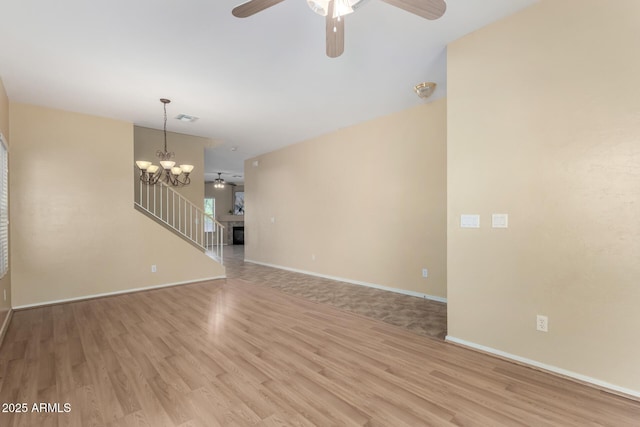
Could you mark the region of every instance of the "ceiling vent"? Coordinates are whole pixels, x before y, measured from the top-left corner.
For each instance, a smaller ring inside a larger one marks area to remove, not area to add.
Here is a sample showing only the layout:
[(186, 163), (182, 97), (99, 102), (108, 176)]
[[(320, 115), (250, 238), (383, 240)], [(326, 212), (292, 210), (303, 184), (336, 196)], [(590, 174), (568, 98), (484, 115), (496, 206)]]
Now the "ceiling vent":
[(190, 115), (184, 114), (180, 114), (176, 116), (175, 119), (185, 122), (193, 122), (199, 119), (200, 118)]

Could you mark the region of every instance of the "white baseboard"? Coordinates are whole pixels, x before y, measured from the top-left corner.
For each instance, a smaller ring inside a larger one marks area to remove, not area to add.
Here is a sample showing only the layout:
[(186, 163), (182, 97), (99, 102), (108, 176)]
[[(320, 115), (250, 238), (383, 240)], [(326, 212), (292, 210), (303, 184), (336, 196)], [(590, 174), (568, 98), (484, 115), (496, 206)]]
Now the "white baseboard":
[(447, 335), (445, 341), (449, 342), (490, 354), (544, 371), (581, 382), (612, 393), (636, 399), (640, 398), (640, 391), (629, 389), (590, 377), (530, 359), (511, 354), (503, 351), (471, 342)]
[(13, 311), (13, 309), (9, 309), (9, 310), (5, 318), (1, 327), (0, 328), (0, 348), (2, 344), (7, 331), (12, 317)]
[(442, 297), (434, 296), (422, 293), (385, 286), (361, 281), (332, 276), (309, 271), (291, 268), (283, 266), (245, 259), (244, 261), (246, 262), (260, 265), (313, 276), (338, 281), (378, 289), (401, 294), (412, 296), (435, 301), (439, 302), (446, 303), (447, 299)]
[(139, 292), (162, 288), (196, 283), (206, 281), (221, 279), (225, 279), (227, 275), (213, 277), (196, 279), (186, 281), (176, 282), (146, 287), (126, 289), (125, 290), (103, 293), (94, 294), (78, 297), (43, 302), (12, 307), (15, 310), (19, 310), (65, 303), (85, 300), (118, 295)]

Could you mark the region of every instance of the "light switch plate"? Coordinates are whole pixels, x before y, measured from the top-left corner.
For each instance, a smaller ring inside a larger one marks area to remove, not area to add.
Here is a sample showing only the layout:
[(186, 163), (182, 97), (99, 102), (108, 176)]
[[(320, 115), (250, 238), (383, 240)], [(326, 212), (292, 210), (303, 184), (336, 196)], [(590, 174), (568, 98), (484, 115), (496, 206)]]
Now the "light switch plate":
[(462, 215), (461, 216), (460, 223), (460, 227), (463, 228), (480, 228), (480, 215), (464, 214)]
[(493, 214), (492, 217), (492, 227), (495, 228), (508, 228), (508, 214)]

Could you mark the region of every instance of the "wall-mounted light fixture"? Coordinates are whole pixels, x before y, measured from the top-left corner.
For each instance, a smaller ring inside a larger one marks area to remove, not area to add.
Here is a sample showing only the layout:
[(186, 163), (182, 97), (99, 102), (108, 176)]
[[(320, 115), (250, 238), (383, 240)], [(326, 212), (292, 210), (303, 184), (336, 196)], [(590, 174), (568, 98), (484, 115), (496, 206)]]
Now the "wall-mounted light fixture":
[(436, 83), (432, 82), (424, 82), (416, 85), (414, 88), (415, 93), (421, 98), (424, 99), (428, 98), (434, 91), (437, 85)]

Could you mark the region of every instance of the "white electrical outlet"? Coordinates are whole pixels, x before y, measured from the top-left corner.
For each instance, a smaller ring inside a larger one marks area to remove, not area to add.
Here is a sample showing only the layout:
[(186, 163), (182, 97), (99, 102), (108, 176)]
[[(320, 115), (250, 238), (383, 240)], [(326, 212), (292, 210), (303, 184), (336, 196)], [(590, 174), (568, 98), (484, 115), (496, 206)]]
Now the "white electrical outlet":
[(536, 330), (544, 332), (548, 332), (548, 317), (543, 315), (537, 315), (536, 320)]
[(316, 257), (315, 254), (312, 254), (311, 257), (312, 261), (315, 261)]
[(156, 265), (152, 265), (151, 267), (151, 271), (152, 273), (156, 273), (157, 271), (157, 267)]
[(428, 276), (428, 270), (427, 268), (423, 268), (422, 271), (422, 276), (423, 278), (427, 278)]

